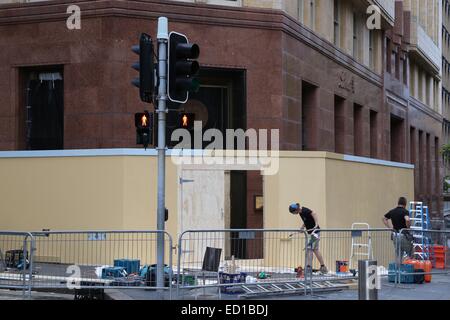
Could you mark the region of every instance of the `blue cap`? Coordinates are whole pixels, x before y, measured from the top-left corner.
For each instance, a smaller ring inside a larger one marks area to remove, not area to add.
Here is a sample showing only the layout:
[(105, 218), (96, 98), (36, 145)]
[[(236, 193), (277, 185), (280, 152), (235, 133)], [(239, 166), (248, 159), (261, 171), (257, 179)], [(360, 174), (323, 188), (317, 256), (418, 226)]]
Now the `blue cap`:
[(289, 208), (290, 213), (294, 213), (292, 214), (296, 213), (296, 212), (299, 208), (300, 207), (298, 203), (293, 203), (295, 204), (291, 204), (289, 207)]

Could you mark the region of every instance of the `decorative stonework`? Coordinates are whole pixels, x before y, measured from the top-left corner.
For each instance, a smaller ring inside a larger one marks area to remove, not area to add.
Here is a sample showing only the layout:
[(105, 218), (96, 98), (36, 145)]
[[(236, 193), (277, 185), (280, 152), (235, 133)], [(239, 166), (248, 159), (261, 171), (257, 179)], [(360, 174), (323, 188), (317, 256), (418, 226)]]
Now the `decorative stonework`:
[(347, 73), (348, 72), (342, 71), (338, 73), (338, 86), (339, 88), (347, 91), (353, 94), (355, 93), (355, 85), (354, 76)]

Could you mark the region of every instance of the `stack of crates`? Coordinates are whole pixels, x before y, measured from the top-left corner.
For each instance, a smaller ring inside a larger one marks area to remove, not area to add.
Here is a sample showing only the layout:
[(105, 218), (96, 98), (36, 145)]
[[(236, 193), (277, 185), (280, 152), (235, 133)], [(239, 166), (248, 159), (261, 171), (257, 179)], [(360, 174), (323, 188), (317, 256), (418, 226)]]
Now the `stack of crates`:
[[(219, 272), (220, 283), (223, 284), (235, 284), (240, 283), (245, 284), (246, 280), (247, 274), (242, 272), (237, 274), (232, 274), (221, 272)], [(236, 286), (225, 286), (221, 287), (221, 293), (235, 294), (244, 293), (243, 289), (240, 288)]]
[[(400, 283), (408, 284), (412, 284), (415, 282), (414, 277), (414, 266), (409, 264), (401, 264), (400, 267)], [(395, 282), (396, 276), (396, 263), (390, 263), (389, 265), (388, 274), (388, 278), (389, 282)]]
[(123, 278), (127, 276), (125, 268), (115, 266), (117, 267), (107, 267), (102, 269), (102, 279), (110, 279)]
[(139, 274), (140, 266), (140, 260), (124, 259), (118, 259), (114, 260), (114, 267), (123, 267), (129, 275), (130, 274)]
[[(5, 259), (5, 264), (7, 268), (18, 268), (22, 269), (23, 268), (24, 254), (23, 250), (8, 250), (10, 251), (6, 251), (4, 261)], [(26, 260), (28, 260), (28, 253), (27, 252)], [(27, 262), (27, 269), (28, 267), (28, 261)]]
[(433, 248), (434, 256), (434, 260), (435, 262), (434, 267), (437, 269), (445, 269), (445, 255), (446, 247), (444, 246), (438, 245), (434, 245)]

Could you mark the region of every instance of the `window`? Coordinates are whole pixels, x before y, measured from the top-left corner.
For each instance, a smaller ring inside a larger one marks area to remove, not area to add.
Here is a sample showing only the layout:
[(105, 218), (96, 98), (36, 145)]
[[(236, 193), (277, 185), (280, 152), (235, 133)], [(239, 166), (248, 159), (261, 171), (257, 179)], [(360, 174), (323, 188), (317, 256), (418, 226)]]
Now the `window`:
[(24, 143), (19, 143), (29, 150), (56, 150), (64, 148), (64, 96), (63, 67), (56, 67), (34, 68), (27, 68), (21, 70), (27, 93), (21, 111), (24, 127)]
[(407, 55), (405, 55), (403, 60), (403, 82), (405, 86), (408, 86), (408, 60)]
[(359, 58), (359, 51), (358, 40), (359, 42), (358, 35), (358, 18), (356, 13), (353, 13), (353, 56), (357, 61)]
[(314, 29), (315, 25), (315, 0), (309, 0), (310, 2), (310, 6), (309, 10), (310, 16), (310, 28), (313, 29)]
[(418, 93), (417, 98), (421, 101), (423, 102), (423, 97), (424, 99), (423, 92), (423, 78), (422, 71), (419, 67), (418, 70)]
[(391, 115), (391, 121), (390, 132), (391, 140), (390, 138), (391, 146), (391, 161), (398, 162), (404, 162), (404, 153), (405, 147), (404, 143), (405, 139), (404, 130), (404, 120), (393, 115)]
[(434, 162), (435, 166), (434, 170), (435, 176), (435, 188), (434, 193), (438, 194), (440, 190), (440, 166), (441, 164), (439, 160), (440, 155), (439, 148), (440, 150), (439, 138), (437, 137), (435, 137), (435, 147)]
[(424, 132), (421, 130), (419, 130), (418, 142), (418, 146), (419, 150), (418, 149), (419, 159), (419, 188), (418, 193), (422, 193), (425, 191), (424, 188), (424, 183), (425, 179), (424, 175), (425, 173), (424, 166), (425, 160), (424, 139)]
[(241, 6), (242, 4), (242, 0), (207, 0), (207, 3), (210, 4), (222, 5), (235, 6)]
[(409, 77), (410, 77), (409, 86), (411, 93), (411, 95), (415, 98), (417, 98), (417, 84), (416, 69), (414, 64), (410, 64)]
[(431, 137), (430, 133), (426, 133), (426, 146), (425, 144), (426, 152), (425, 150), (426, 157), (426, 161), (425, 165), (426, 169), (425, 175), (426, 183), (426, 193), (431, 193), (431, 179), (432, 173), (431, 154), (431, 140), (430, 142)]
[(396, 50), (392, 50), (392, 56), (391, 67), (394, 72), (394, 75), (396, 79), (399, 79), (400, 75), (399, 62), (399, 56), (397, 51)]
[(362, 105), (354, 104), (354, 154), (357, 156), (364, 156), (364, 124), (363, 113), (363, 109)]
[(387, 73), (391, 73), (391, 43), (390, 39), (386, 39), (386, 58), (385, 56), (386, 62), (386, 71)]
[(335, 135), (335, 152), (338, 153), (344, 154), (345, 152), (345, 99), (335, 95), (334, 115)]
[[(202, 134), (210, 129), (217, 129), (225, 135), (226, 129), (241, 129), (246, 130), (246, 107), (245, 70), (233, 69), (202, 67), (199, 72), (199, 76), (201, 84), (199, 91), (190, 93), (188, 102), (183, 105), (183, 112), (188, 113), (195, 113), (195, 121), (202, 121)], [(172, 125), (177, 122), (179, 111), (171, 108), (167, 115), (168, 120), (167, 131), (168, 129), (167, 143), (171, 149), (181, 141), (172, 141), (170, 138), (175, 127)], [(200, 145), (196, 145), (196, 141), (192, 135), (191, 140), (183, 141), (190, 144), (189, 148), (186, 144), (186, 149), (193, 147), (197, 149), (205, 148), (211, 143), (208, 141), (199, 141)], [(225, 148), (234, 149), (243, 149), (242, 140), (237, 138), (230, 141), (225, 141), (231, 143)], [(251, 148), (252, 146), (247, 144), (248, 140), (244, 141), (245, 147)], [(155, 141), (157, 141), (157, 124), (156, 127)]]
[(315, 125), (314, 120), (315, 119), (314, 114), (317, 109), (317, 100), (318, 88), (315, 86), (306, 82), (302, 82), (302, 146), (302, 150), (308, 151), (314, 150), (316, 146), (315, 140), (314, 129)]
[(415, 164), (416, 162), (416, 141), (415, 137), (416, 133), (416, 129), (414, 127), (410, 127), (410, 162), (411, 164)]
[(369, 30), (369, 66), (371, 69), (375, 69), (374, 52), (374, 32), (373, 30)]
[(337, 46), (341, 45), (340, 44), (340, 22), (339, 15), (340, 17), (339, 6), (339, 0), (334, 0), (334, 44)]
[(303, 18), (304, 12), (303, 7), (304, 5), (303, 0), (298, 0), (298, 18), (299, 22), (303, 23)]
[(378, 145), (377, 141), (378, 137), (377, 116), (377, 112), (371, 110), (370, 113), (370, 153), (372, 158), (376, 158), (377, 156), (377, 145)]

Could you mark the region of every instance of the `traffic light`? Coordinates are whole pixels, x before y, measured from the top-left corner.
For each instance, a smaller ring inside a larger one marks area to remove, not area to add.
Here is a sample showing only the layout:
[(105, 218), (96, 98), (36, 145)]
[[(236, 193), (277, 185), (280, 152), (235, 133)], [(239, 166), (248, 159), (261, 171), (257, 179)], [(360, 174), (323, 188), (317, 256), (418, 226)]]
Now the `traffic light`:
[(187, 103), (189, 96), (189, 92), (194, 92), (198, 91), (200, 85), (199, 80), (195, 77), (199, 70), (199, 64), (196, 60), (199, 56), (200, 51), (198, 45), (189, 43), (187, 37), (184, 35), (176, 32), (172, 32), (169, 34), (168, 63), (168, 96), (170, 101), (180, 103)]
[(140, 44), (132, 47), (133, 52), (139, 55), (139, 62), (137, 62), (132, 65), (133, 69), (139, 71), (139, 77), (132, 80), (133, 85), (139, 88), (140, 92), (140, 97), (143, 102), (149, 103), (153, 103), (153, 95), (155, 91), (155, 75), (154, 52), (153, 44), (152, 39), (148, 34), (142, 33), (140, 37)]
[(180, 113), (179, 116), (179, 123), (178, 127), (181, 128), (189, 130), (191, 130), (194, 128), (195, 114), (193, 113)]
[(145, 150), (148, 146), (148, 145), (153, 143), (153, 113), (150, 114), (148, 111), (141, 113), (135, 113), (136, 139), (136, 143), (139, 145), (144, 145)]

